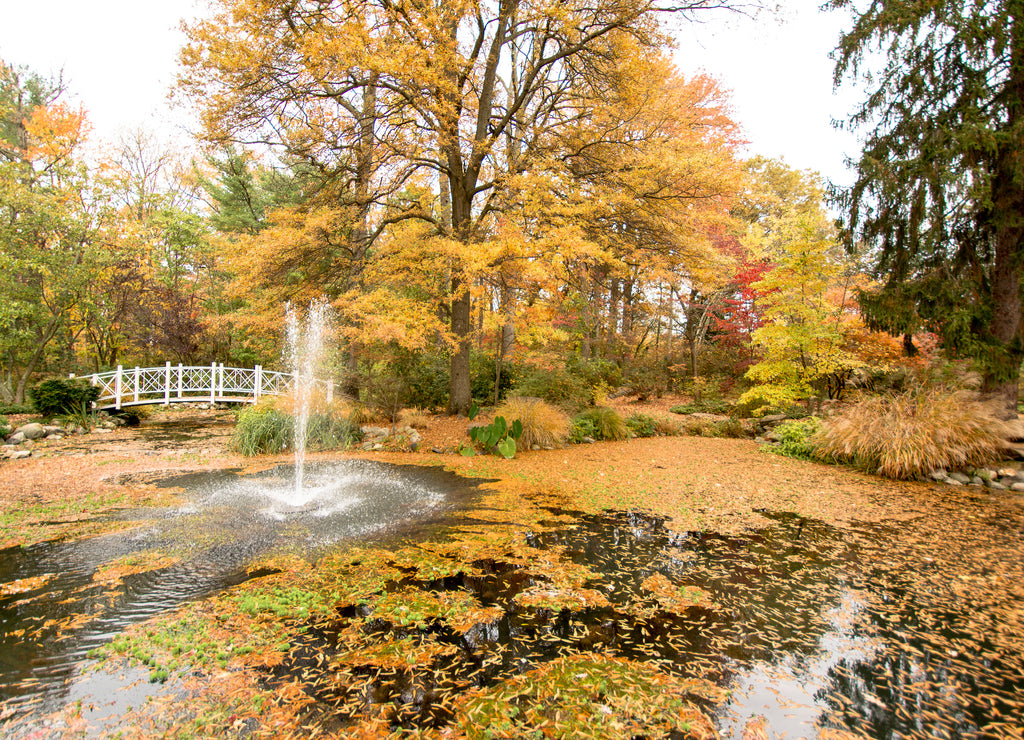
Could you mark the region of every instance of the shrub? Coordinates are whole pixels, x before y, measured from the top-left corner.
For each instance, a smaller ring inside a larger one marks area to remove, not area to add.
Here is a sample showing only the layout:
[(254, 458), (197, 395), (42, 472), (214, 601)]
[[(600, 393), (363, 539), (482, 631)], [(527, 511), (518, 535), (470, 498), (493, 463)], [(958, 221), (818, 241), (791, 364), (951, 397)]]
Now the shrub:
[(49, 417), (79, 412), (83, 407), (88, 408), (99, 398), (100, 390), (82, 379), (72, 379), (54, 378), (42, 381), (30, 389), (30, 396), (35, 410), (44, 417)]
[(512, 397), (532, 397), (541, 399), (549, 403), (571, 411), (577, 410), (588, 405), (592, 397), (592, 393), (583, 380), (569, 372), (564, 368), (542, 368), (534, 366), (523, 370), (511, 393)]
[(622, 384), (622, 370), (617, 364), (609, 360), (597, 358), (585, 359), (573, 354), (566, 363), (566, 370), (581, 380), (584, 385), (591, 388), (604, 385), (612, 389)]
[(684, 435), (691, 436), (709, 437), (709, 438), (722, 436), (716, 424), (709, 420), (690, 417), (682, 422), (681, 430)]
[(778, 454), (799, 459), (812, 460), (818, 457), (816, 445), (813, 440), (814, 436), (821, 428), (821, 422), (816, 416), (798, 420), (788, 420), (778, 425), (774, 431), (779, 440), (779, 444), (769, 449)]
[(12, 404), (0, 404), (0, 414), (10, 415), (21, 414), (32, 414), (35, 409), (29, 404)]
[[(294, 417), (269, 405), (244, 408), (240, 413), (232, 438), (232, 448), (246, 456), (279, 453), (294, 446)], [(307, 422), (306, 437), (306, 448), (312, 450), (340, 449), (349, 446), (362, 438), (358, 428), (348, 417), (329, 412), (311, 414)]]
[(8, 436), (12, 432), (12, 428), (5, 416), (0, 415), (0, 437), (4, 437)]
[(706, 413), (721, 414), (726, 413), (729, 409), (729, 404), (721, 400), (706, 400), (682, 405), (677, 405), (670, 408), (669, 411), (676, 414), (684, 415), (696, 413)]
[(659, 434), (658, 423), (654, 417), (647, 415), (638, 413), (634, 413), (626, 418), (625, 423), (627, 427), (633, 436), (642, 438), (655, 436)]
[(593, 430), (593, 434), (589, 435), (598, 440), (622, 440), (628, 438), (628, 430), (624, 420), (615, 410), (608, 407), (597, 407), (580, 413), (577, 418), (588, 420)]
[(444, 408), (447, 404), (448, 398), (448, 385), (450, 369), (448, 359), (440, 355), (423, 355), (414, 362), (410, 361), (403, 368), (408, 384), (408, 392), (407, 403), (412, 406), (433, 410)]
[(306, 438), (307, 449), (314, 450), (325, 450), (346, 448), (361, 440), (362, 436), (357, 426), (348, 417), (322, 413), (311, 415), (307, 423)]
[(595, 428), (592, 420), (582, 416), (577, 416), (572, 420), (569, 433), (569, 441), (574, 444), (582, 444), (584, 439), (588, 438), (592, 440), (596, 438)]
[(232, 436), (232, 447), (241, 454), (247, 456), (278, 453), (291, 447), (293, 439), (293, 422), (292, 417), (277, 410), (270, 406), (245, 407), (239, 414), (235, 429)]
[(411, 427), (415, 429), (427, 429), (430, 423), (430, 419), (428, 415), (422, 411), (417, 409), (404, 409), (400, 415), (400, 423), (405, 426)]
[(676, 436), (681, 434), (682, 432), (680, 425), (671, 419), (658, 416), (655, 420), (657, 434), (663, 436)]
[(522, 425), (522, 432), (518, 445), (521, 450), (529, 450), (535, 445), (542, 447), (556, 447), (565, 442), (569, 435), (570, 420), (563, 412), (549, 404), (537, 399), (511, 397), (496, 411), (496, 415), (513, 420), (518, 419)]
[[(490, 405), (495, 402), (494, 392), (495, 370), (496, 359), (494, 354), (482, 353), (472, 353), (470, 359), (470, 378), (472, 398), (481, 404)], [(516, 372), (516, 367), (511, 360), (505, 359), (502, 364), (502, 370), (499, 385), (498, 401), (506, 398), (511, 390)], [(447, 401), (447, 385), (444, 392)]]
[(680, 430), (682, 434), (710, 438), (743, 438), (749, 436), (747, 431), (739, 421), (731, 418), (721, 421), (715, 421), (690, 417), (682, 422)]
[(848, 407), (839, 415), (825, 422), (814, 440), (819, 455), (831, 457), (890, 478), (907, 479), (922, 475), (939, 468), (959, 468), (979, 465), (998, 459), (1007, 431), (1006, 423), (996, 418), (989, 407), (978, 402), (971, 394), (942, 388), (932, 388), (891, 396), (870, 397)]

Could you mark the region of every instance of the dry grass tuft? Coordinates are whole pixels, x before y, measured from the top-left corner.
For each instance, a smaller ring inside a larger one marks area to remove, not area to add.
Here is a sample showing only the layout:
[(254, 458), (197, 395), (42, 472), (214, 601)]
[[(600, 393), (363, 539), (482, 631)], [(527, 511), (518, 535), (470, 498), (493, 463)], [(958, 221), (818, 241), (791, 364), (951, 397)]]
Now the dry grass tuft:
[(812, 441), (820, 456), (850, 463), (883, 476), (896, 479), (910, 479), (940, 468), (955, 469), (979, 465), (998, 459), (1008, 433), (1008, 425), (994, 416), (990, 407), (976, 400), (973, 394), (936, 388), (902, 394), (868, 398), (847, 408), (839, 415), (824, 422)]
[(502, 416), (511, 424), (516, 418), (522, 423), (523, 432), (518, 442), (519, 449), (528, 450), (535, 445), (542, 447), (555, 447), (561, 445), (569, 438), (570, 420), (567, 415), (555, 407), (538, 399), (513, 397), (506, 400), (504, 404), (496, 410), (495, 417)]
[(418, 409), (405, 409), (400, 413), (399, 420), (401, 425), (411, 427), (415, 429), (427, 429), (430, 424), (430, 415), (423, 411)]

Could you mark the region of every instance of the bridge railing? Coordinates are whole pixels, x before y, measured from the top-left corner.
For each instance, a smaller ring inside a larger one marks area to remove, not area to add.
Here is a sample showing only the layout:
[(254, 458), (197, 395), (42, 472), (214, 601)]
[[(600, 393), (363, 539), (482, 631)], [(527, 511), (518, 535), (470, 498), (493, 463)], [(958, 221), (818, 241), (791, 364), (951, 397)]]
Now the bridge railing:
[[(187, 366), (168, 362), (162, 367), (141, 367), (125, 368), (119, 365), (116, 370), (84, 376), (101, 391), (95, 405), (100, 409), (119, 409), (127, 406), (201, 401), (210, 402), (257, 403), (263, 396), (287, 394), (294, 384), (294, 374), (266, 370), (260, 365), (250, 368), (225, 367), (223, 363), (212, 363), (207, 366)], [(316, 386), (323, 389), (327, 402), (333, 401), (334, 385), (333, 381), (315, 380)]]

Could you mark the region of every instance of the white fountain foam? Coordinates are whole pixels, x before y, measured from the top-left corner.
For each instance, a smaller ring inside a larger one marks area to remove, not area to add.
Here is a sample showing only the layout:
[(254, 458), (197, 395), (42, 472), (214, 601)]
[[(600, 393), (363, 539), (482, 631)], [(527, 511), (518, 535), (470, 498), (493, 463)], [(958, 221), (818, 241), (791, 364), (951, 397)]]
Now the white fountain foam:
[(286, 307), (286, 321), (290, 368), (294, 376), (294, 438), (293, 442), (295, 465), (295, 471), (293, 492), (294, 500), (286, 502), (294, 506), (306, 506), (311, 500), (304, 491), (304, 474), (307, 430), (317, 383), (317, 376), (322, 372), (326, 337), (330, 324), (330, 306), (324, 299), (311, 302), (304, 322), (290, 303)]

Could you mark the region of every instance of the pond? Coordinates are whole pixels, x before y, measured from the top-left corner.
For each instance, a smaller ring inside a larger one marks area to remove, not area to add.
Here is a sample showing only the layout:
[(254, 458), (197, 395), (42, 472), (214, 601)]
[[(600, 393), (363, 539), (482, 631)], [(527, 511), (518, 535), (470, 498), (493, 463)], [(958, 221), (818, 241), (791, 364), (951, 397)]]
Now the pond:
[(292, 466), (282, 466), (247, 476), (234, 471), (173, 475), (157, 483), (188, 489), (188, 503), (165, 510), (131, 510), (114, 515), (139, 524), (128, 531), (74, 542), (48, 542), (0, 551), (0, 696), (6, 713), (22, 713), (21, 706), (31, 706), (31, 711), (46, 711), (66, 700), (67, 685), (91, 650), (106, 643), (126, 627), (265, 573), (250, 570), (251, 564), (267, 554), (293, 552), (310, 558), (338, 543), (433, 532), (442, 525), (448, 512), (463, 505), (474, 496), (475, 483), (435, 469), (393, 466), (364, 461), (309, 465), (306, 477), (307, 495), (299, 506), (290, 501)]
[[(529, 708), (552, 702), (537, 678), (547, 667), (612, 671), (627, 661), (675, 678), (680, 695), (709, 717), (722, 737), (740, 737), (759, 716), (772, 733), (793, 737), (954, 738), (1017, 737), (1024, 685), (1021, 540), (1024, 528), (1019, 508), (995, 506), (981, 494), (965, 494), (938, 507), (938, 513), (891, 523), (836, 526), (782, 512), (760, 512), (765, 525), (741, 535), (678, 531), (667, 518), (628, 511), (593, 515), (550, 508), (550, 521), (523, 535), (522, 547), (513, 551), (448, 547), (442, 532), (475, 496), (474, 482), (429, 469), (401, 469), (356, 462), (314, 469), (313, 491), (322, 490), (322, 500), (294, 507), (266, 495), (291, 474), (282, 467), (254, 477), (225, 474), (172, 481), (189, 487), (191, 504), (159, 515), (132, 533), (0, 553), (0, 583), (45, 577), (34, 589), (0, 596), (0, 695), (13, 737), (29, 733), (34, 718), (66, 702), (111, 689), (107, 676), (91, 687), (80, 672), (89, 652), (131, 624), (260, 575), (248, 567), (270, 551), (293, 550), (313, 559), (346, 543), (384, 536), (421, 543), (422, 562), (405, 554), (373, 564), (332, 559), (333, 567), (388, 571), (371, 596), (339, 601), (330, 611), (291, 626), (294, 635), (282, 660), (262, 675), (269, 690), (298, 681), (309, 699), (304, 721), (329, 730), (347, 727), (370, 711), (383, 715), (391, 728), (445, 728), (490, 702), (493, 720), (524, 731)], [(157, 552), (172, 560), (145, 564), (133, 574), (129, 556)], [(397, 649), (408, 654), (399, 661), (374, 658)], [(345, 476), (356, 497), (331, 487)], [(514, 702), (494, 701), (515, 684)], [(113, 561), (125, 572), (114, 577), (104, 573)], [(580, 656), (602, 661), (578, 668)]]

